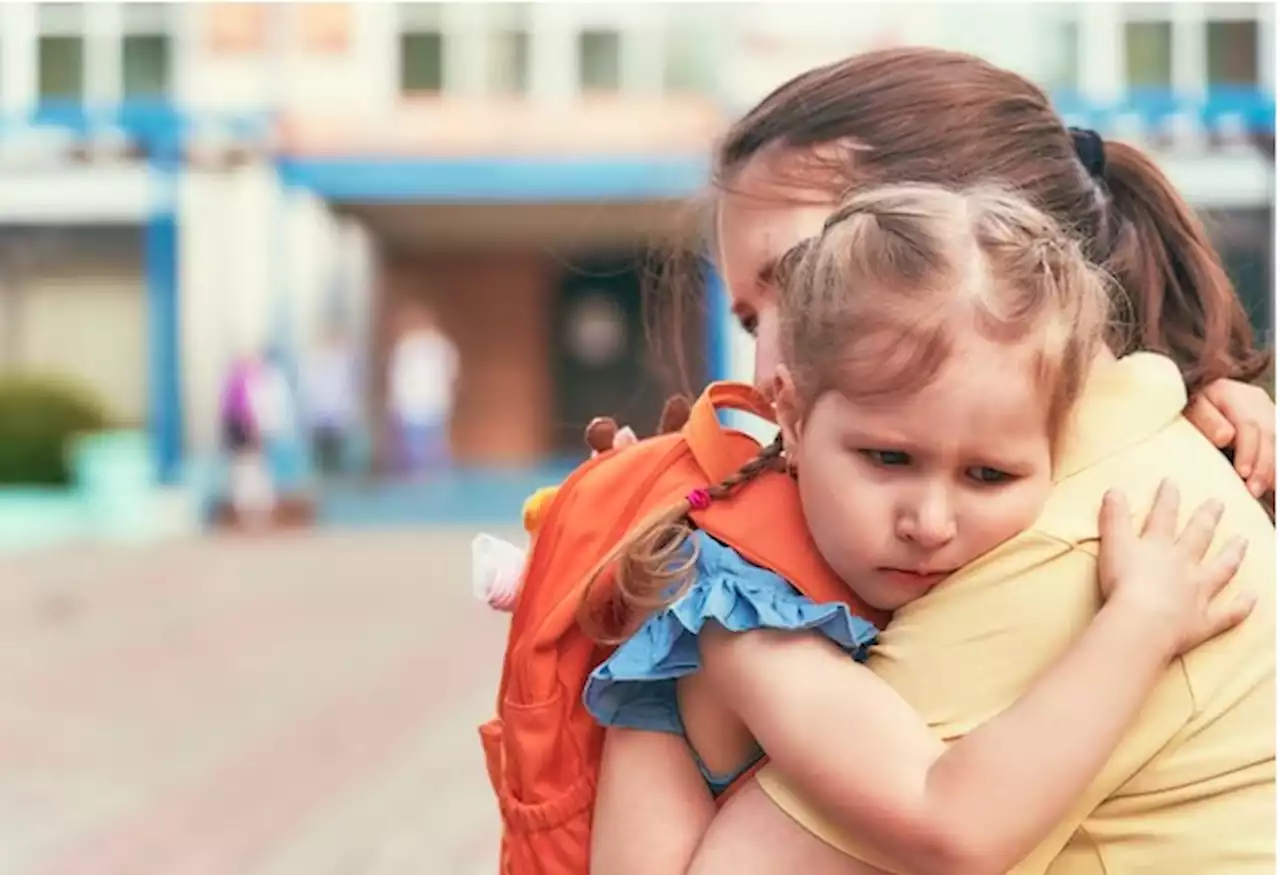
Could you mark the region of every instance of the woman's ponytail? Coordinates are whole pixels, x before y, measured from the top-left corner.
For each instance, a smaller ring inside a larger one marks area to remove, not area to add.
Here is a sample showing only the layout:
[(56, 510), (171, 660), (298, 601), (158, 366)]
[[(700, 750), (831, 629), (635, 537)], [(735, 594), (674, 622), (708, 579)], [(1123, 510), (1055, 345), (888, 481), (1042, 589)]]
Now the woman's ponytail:
[(1128, 312), (1121, 321), (1129, 326), (1125, 336), (1113, 338), (1112, 347), (1119, 354), (1141, 349), (1164, 353), (1179, 364), (1190, 395), (1223, 377), (1252, 383), (1270, 368), (1271, 353), (1256, 349), (1248, 316), (1201, 222), (1156, 164), (1138, 149), (1123, 142), (1106, 141), (1102, 181), (1109, 197), (1104, 233), (1109, 242), (1104, 265), (1126, 293)]

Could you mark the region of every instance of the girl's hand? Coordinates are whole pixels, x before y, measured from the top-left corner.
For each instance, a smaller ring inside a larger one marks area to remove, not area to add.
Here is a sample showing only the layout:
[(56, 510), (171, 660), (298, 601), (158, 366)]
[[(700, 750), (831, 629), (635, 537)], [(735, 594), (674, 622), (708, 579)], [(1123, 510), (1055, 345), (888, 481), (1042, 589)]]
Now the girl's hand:
[(1125, 496), (1114, 490), (1106, 493), (1100, 513), (1099, 583), (1104, 599), (1119, 608), (1138, 611), (1154, 621), (1153, 631), (1166, 637), (1171, 659), (1240, 624), (1253, 610), (1257, 595), (1245, 592), (1226, 602), (1214, 599), (1234, 577), (1243, 559), (1247, 542), (1234, 538), (1210, 562), (1203, 561), (1222, 516), (1223, 506), (1214, 500), (1204, 503), (1194, 512), (1180, 534), (1176, 531), (1180, 499), (1176, 487), (1166, 479), (1161, 485), (1140, 534), (1136, 532)]
[(1232, 448), (1233, 464), (1253, 495), (1258, 498), (1275, 488), (1276, 476), (1275, 403), (1261, 387), (1233, 380), (1221, 379), (1212, 383), (1193, 399), (1185, 414), (1189, 421), (1219, 448)]

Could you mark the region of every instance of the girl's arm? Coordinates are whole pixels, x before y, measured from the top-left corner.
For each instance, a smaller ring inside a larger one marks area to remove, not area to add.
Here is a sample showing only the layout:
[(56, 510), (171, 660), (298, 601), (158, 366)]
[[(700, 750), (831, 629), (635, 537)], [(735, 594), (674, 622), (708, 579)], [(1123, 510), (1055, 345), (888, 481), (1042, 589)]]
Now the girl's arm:
[(606, 731), (592, 827), (591, 875), (678, 875), (686, 870), (717, 808), (683, 738), (669, 733), (609, 727)]
[(948, 748), (934, 737), (911, 708), (885, 683), (820, 636), (758, 631), (743, 634), (703, 631), (703, 670), (722, 700), (742, 717), (776, 767), (857, 843), (868, 863), (899, 873), (1001, 873), (1014, 866), (1048, 834), (1097, 775), (1172, 657), (1241, 621), (1251, 605), (1209, 606), (1210, 599), (1233, 577), (1242, 554), (1234, 550), (1199, 568), (1217, 521), (1213, 509), (1201, 508), (1177, 542), (1150, 527), (1158, 515), (1172, 533), (1177, 497), (1164, 488), (1142, 541), (1133, 535), (1127, 509), (1113, 501), (1105, 507), (1099, 575), (1109, 600), (1075, 645), (1011, 707)]
[(757, 631), (737, 635), (703, 632), (704, 669), (738, 710), (778, 770), (863, 849), (867, 862), (901, 873), (994, 873), (1007, 871), (1050, 830), (1097, 773), (1166, 664), (1167, 652), (1151, 643), (1160, 632), (1118, 611), (1104, 611), (1079, 644), (1017, 704), (947, 749), (894, 690), (821, 636)]
[(1275, 460), (1276, 446), (1275, 423), (1276, 412), (1275, 403), (1263, 388), (1234, 380), (1220, 379), (1210, 384), (1191, 401), (1185, 413), (1188, 420), (1219, 448), (1232, 448), (1234, 467), (1254, 496), (1260, 498), (1275, 488), (1276, 478)]

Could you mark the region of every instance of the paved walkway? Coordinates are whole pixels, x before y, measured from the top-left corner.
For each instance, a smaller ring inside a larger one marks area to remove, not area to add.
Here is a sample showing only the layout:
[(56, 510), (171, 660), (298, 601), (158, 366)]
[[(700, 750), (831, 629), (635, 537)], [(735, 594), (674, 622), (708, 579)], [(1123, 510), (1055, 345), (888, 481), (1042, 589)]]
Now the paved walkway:
[(468, 533), (413, 532), (294, 535), (279, 539), (207, 540), (127, 552), (86, 551), (3, 560), (0, 569), (0, 875), (398, 875), (402, 873), (494, 874), (497, 815), (483, 773), (475, 727), (491, 710), (506, 621), (470, 599), (466, 571)]

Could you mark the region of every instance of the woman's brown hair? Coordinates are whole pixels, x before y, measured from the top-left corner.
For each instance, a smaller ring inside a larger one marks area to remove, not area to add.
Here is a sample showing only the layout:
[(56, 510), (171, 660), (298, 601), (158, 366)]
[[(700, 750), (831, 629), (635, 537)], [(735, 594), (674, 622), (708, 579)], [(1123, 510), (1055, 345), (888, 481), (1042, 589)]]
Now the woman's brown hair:
[[(715, 157), (715, 186), (731, 190), (738, 172), (766, 151), (794, 156), (799, 181), (811, 190), (817, 172), (833, 186), (833, 203), (864, 187), (909, 182), (960, 188), (990, 181), (1013, 189), (1085, 242), (1088, 258), (1113, 276), (1122, 295), (1108, 343), (1118, 355), (1141, 349), (1168, 354), (1178, 365), (1192, 394), (1221, 377), (1253, 382), (1268, 369), (1271, 355), (1255, 348), (1248, 317), (1200, 221), (1153, 161), (1131, 145), (1106, 140), (1086, 168), (1073, 137), (1040, 88), (1018, 75), (971, 55), (934, 48), (895, 47), (862, 54), (803, 74), (780, 86), (730, 128)], [(656, 317), (684, 317), (668, 277), (655, 291)], [(672, 261), (680, 283), (694, 289), (702, 280), (683, 274), (690, 261), (685, 257)]]

